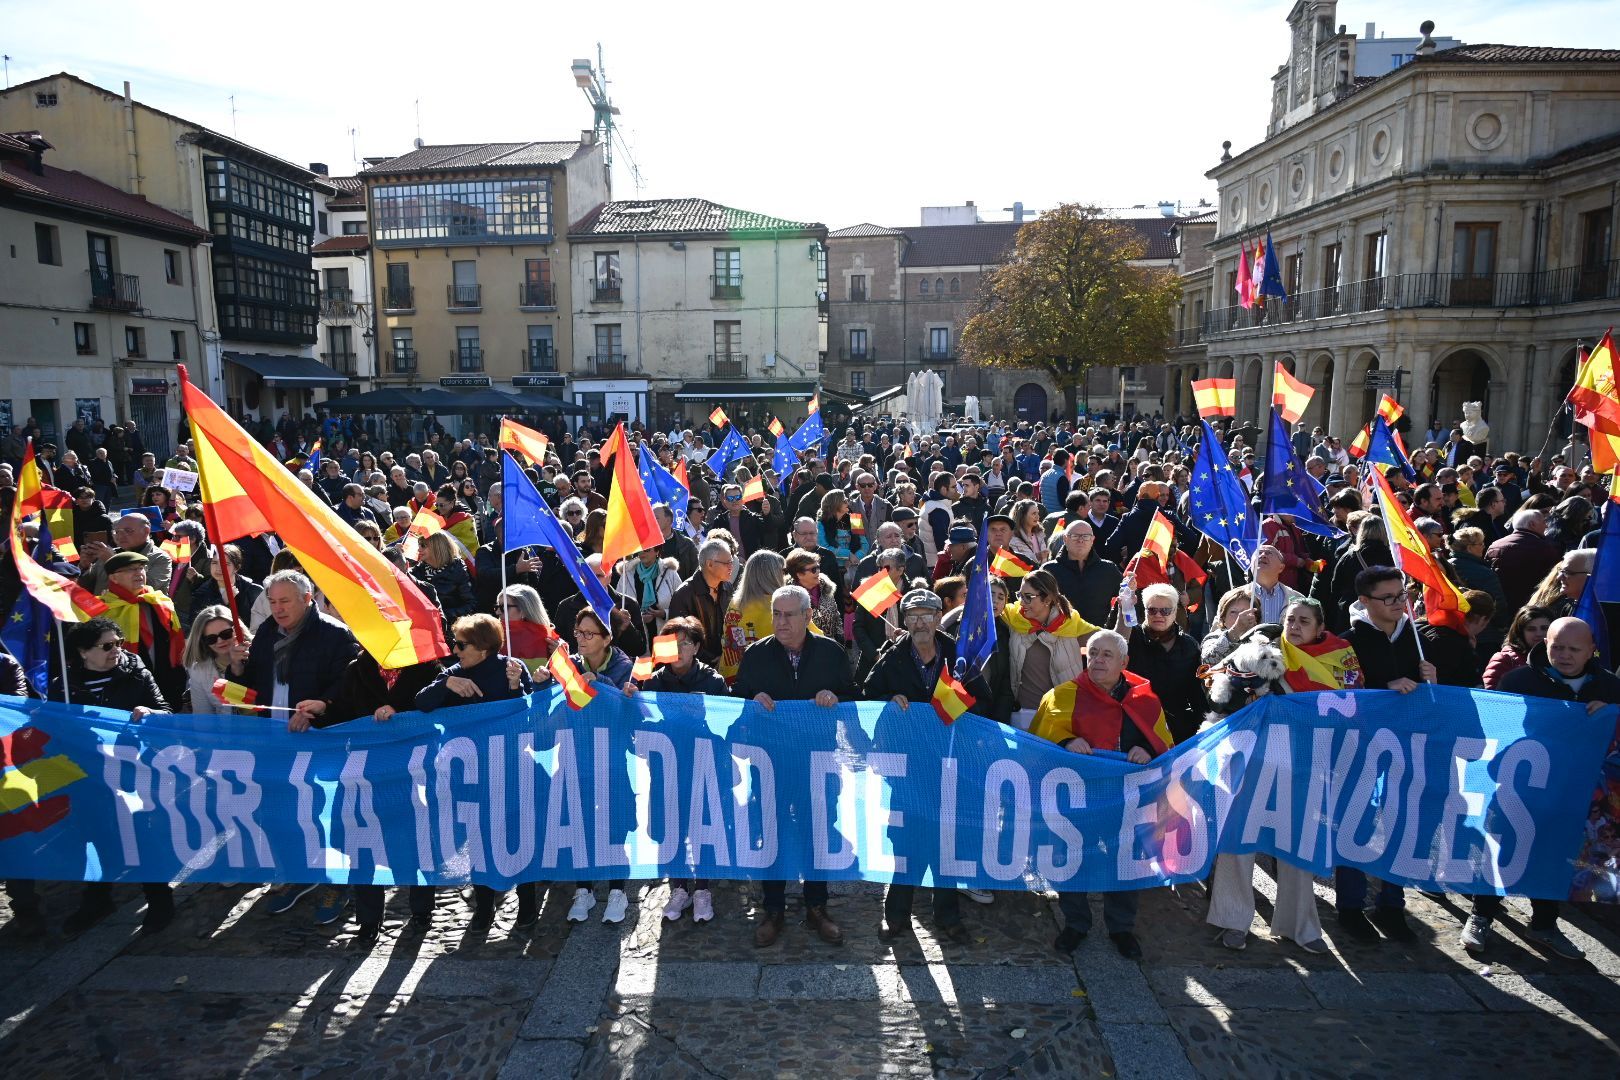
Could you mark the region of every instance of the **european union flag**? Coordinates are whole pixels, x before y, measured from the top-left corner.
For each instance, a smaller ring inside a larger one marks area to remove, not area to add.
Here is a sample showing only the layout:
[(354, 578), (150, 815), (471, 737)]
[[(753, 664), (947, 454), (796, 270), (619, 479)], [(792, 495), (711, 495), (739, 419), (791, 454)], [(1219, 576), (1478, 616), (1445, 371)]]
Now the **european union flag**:
[(957, 670), (954, 674), (960, 679), (981, 674), (983, 667), (992, 656), (996, 643), (996, 631), (989, 587), (988, 564), (988, 546), (985, 526), (981, 524), (979, 543), (968, 572), (965, 605), (959, 633)]
[(1265, 251), (1260, 283), (1257, 292), (1259, 296), (1274, 296), (1286, 301), (1287, 293), (1282, 281), (1280, 267), (1271, 236), (1268, 229), (1265, 242)]
[(610, 627), (614, 603), (601, 582), (586, 564), (577, 546), (557, 519), (536, 488), (509, 452), (503, 451), (502, 491), (504, 506), (502, 525), (504, 531), (503, 554), (517, 548), (532, 546), (548, 547), (554, 550), (565, 568), (605, 626)]
[[(30, 684), (41, 697), (45, 696), (49, 680), (53, 646), (52, 634), (56, 632), (54, 617), (48, 608), (36, 601), (26, 589), (21, 589), (0, 631), (0, 642), (22, 668)], [(50, 532), (43, 515), (39, 515), (39, 536), (32, 555), (43, 566), (57, 565)]]
[(1287, 427), (1278, 411), (1273, 406), (1265, 472), (1262, 485), (1262, 512), (1266, 514), (1288, 514), (1301, 530), (1330, 538), (1345, 535), (1323, 516), (1320, 501), (1320, 488), (1305, 470), (1290, 440)]
[(725, 436), (720, 445), (707, 462), (712, 471), (723, 480), (727, 479), (731, 466), (749, 456), (751, 452), (746, 442), (733, 425), (728, 425)]
[(671, 508), (675, 528), (684, 530), (686, 526), (686, 508), (691, 496), (675, 477), (656, 460), (646, 443), (639, 444), (638, 469), (642, 483), (652, 501), (665, 503)]
[(1259, 523), (1239, 480), (1232, 470), (1226, 454), (1208, 421), (1201, 420), (1202, 440), (1191, 468), (1192, 476), (1189, 491), (1191, 524), (1230, 553), (1245, 572), (1249, 572), (1253, 553), (1260, 541)]
[(819, 409), (810, 414), (800, 426), (788, 439), (788, 446), (797, 451), (818, 449), (826, 436), (826, 432)]
[(1384, 417), (1380, 415), (1374, 418), (1365, 461), (1370, 464), (1381, 464), (1399, 468), (1408, 481), (1415, 483), (1417, 479), (1417, 473), (1405, 456), (1395, 444), (1393, 435)]
[[(1620, 603), (1620, 510), (1612, 496), (1603, 506), (1603, 524), (1591, 572), (1572, 616), (1584, 621), (1592, 628), (1597, 649), (1606, 667), (1612, 668), (1614, 656), (1610, 648), (1608, 620), (1603, 604)], [(1620, 486), (1620, 475), (1616, 475), (1615, 483)]]

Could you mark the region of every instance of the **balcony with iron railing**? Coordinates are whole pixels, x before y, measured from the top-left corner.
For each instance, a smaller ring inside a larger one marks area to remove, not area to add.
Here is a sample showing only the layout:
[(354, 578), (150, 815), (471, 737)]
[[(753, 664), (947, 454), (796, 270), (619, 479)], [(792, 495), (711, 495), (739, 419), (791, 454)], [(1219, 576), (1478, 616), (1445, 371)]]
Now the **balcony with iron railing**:
[(735, 353), (709, 354), (709, 370), (711, 378), (724, 379), (746, 379), (748, 375), (748, 358), (746, 354)]
[(526, 373), (556, 373), (558, 369), (556, 353), (550, 343), (535, 342), (521, 352), (523, 369)]
[[(1319, 319), (1389, 310), (1461, 309), (1508, 310), (1620, 299), (1620, 259), (1589, 267), (1569, 267), (1530, 273), (1477, 274), (1434, 273), (1387, 276), (1294, 294), (1286, 299), (1266, 296), (1252, 308), (1233, 306), (1210, 311), (1199, 329), (1202, 338), (1233, 332), (1272, 332)], [(1180, 333), (1182, 339), (1193, 330), (1185, 327)], [(1197, 340), (1179, 340), (1179, 344), (1194, 344)]]
[(447, 285), (447, 306), (449, 310), (460, 312), (472, 312), (481, 311), (481, 286), (476, 284), (466, 285)]
[(403, 286), (387, 286), (384, 291), (384, 308), (386, 313), (404, 314), (413, 313), (415, 309), (414, 296), (414, 288), (408, 285)]
[(321, 352), (320, 359), (339, 373), (351, 377), (358, 376), (358, 361), (357, 354), (353, 352)]
[(930, 363), (948, 363), (953, 362), (958, 358), (956, 353), (952, 348), (937, 349), (931, 345), (919, 345), (918, 350), (919, 362)]
[(1203, 321), (1201, 317), (1200, 320), (1192, 325), (1183, 327), (1172, 333), (1170, 347), (1188, 347), (1203, 344), (1205, 334)]
[(388, 368), (391, 373), (398, 374), (413, 374), (418, 370), (417, 359), (417, 351), (413, 348), (401, 348), (387, 353)]
[(853, 362), (872, 362), (877, 360), (878, 355), (874, 345), (860, 348), (849, 347), (841, 348), (839, 352), (840, 361)]
[(615, 303), (622, 302), (622, 287), (620, 281), (616, 279), (609, 280), (597, 280), (593, 282), (593, 300), (597, 302), (610, 302)]
[(519, 287), (519, 306), (521, 310), (544, 310), (556, 308), (555, 284), (547, 282), (520, 282)]
[(738, 274), (725, 276), (711, 276), (712, 284), (712, 299), (721, 300), (736, 300), (742, 298), (742, 276)]
[(139, 280), (135, 275), (121, 274), (93, 268), (89, 271), (91, 278), (91, 291), (90, 308), (97, 310), (128, 312), (141, 308)]
[(589, 374), (597, 376), (619, 376), (639, 370), (639, 365), (634, 359), (623, 353), (609, 352), (593, 354), (587, 358)]
[(351, 290), (329, 288), (321, 291), (320, 310), (322, 318), (331, 319), (345, 319), (353, 317), (357, 311), (357, 305), (353, 302)]
[(449, 350), (451, 370), (460, 373), (478, 373), (484, 370), (482, 349), (477, 347), (461, 347)]

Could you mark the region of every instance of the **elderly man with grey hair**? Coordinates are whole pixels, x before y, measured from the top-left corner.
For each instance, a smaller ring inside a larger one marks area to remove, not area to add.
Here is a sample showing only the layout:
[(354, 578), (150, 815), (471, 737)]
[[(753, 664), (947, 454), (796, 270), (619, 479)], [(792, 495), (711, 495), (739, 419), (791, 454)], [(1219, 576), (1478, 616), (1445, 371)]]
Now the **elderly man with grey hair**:
[(107, 577), (104, 568), (107, 559), (119, 552), (133, 552), (146, 557), (146, 583), (164, 594), (170, 591), (172, 572), (172, 559), (151, 541), (151, 520), (141, 513), (130, 510), (115, 520), (112, 527), (113, 547), (99, 541), (87, 543), (81, 553), (81, 574), (78, 584), (98, 595), (107, 588)]
[[(783, 585), (772, 594), (772, 635), (754, 643), (744, 651), (732, 689), (733, 696), (752, 700), (768, 712), (774, 712), (778, 701), (811, 701), (828, 708), (856, 697), (844, 648), (830, 638), (810, 633), (811, 601), (808, 592), (798, 585)], [(785, 881), (763, 881), (763, 910), (755, 930), (755, 947), (768, 947), (777, 941), (785, 923)], [(825, 881), (806, 881), (803, 888), (807, 923), (827, 944), (842, 944), (843, 934), (826, 912), (828, 890)]]
[(1484, 558), (1497, 573), (1508, 610), (1516, 611), (1527, 603), (1539, 583), (1561, 560), (1564, 552), (1558, 543), (1545, 537), (1547, 524), (1545, 515), (1540, 510), (1520, 509), (1510, 520), (1511, 532), (1488, 546)]
[[(1087, 667), (1078, 677), (1055, 687), (1044, 696), (1030, 726), (1030, 734), (1044, 738), (1072, 752), (1085, 754), (1103, 751), (1124, 755), (1131, 764), (1143, 765), (1169, 748), (1170, 737), (1162, 705), (1147, 680), (1126, 670), (1129, 649), (1124, 638), (1113, 630), (1100, 630), (1089, 636), (1085, 647)], [(1133, 891), (1110, 891), (1103, 895), (1104, 924), (1118, 952), (1127, 959), (1139, 960), (1143, 953), (1134, 932), (1138, 894)], [(1066, 925), (1053, 942), (1055, 950), (1071, 955), (1091, 929), (1092, 917), (1088, 895), (1082, 891), (1060, 891), (1059, 904)], [(1083, 864), (1112, 864), (1117, 838), (1091, 837), (1081, 858)]]
[(697, 618), (704, 628), (704, 641), (698, 652), (699, 659), (710, 665), (717, 665), (721, 653), (725, 614), (731, 598), (731, 574), (735, 561), (731, 548), (722, 540), (712, 537), (699, 546), (697, 553), (697, 570), (684, 581), (670, 598), (668, 617), (691, 616)]

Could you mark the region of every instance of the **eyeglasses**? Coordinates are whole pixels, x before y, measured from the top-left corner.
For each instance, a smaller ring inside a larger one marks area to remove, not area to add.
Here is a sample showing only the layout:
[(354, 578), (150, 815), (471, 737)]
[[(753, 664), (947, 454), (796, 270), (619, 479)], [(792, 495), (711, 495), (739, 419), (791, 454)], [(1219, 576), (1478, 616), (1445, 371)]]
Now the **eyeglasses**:
[(200, 640), (204, 646), (211, 646), (217, 643), (232, 640), (235, 636), (234, 630), (230, 629), (225, 630), (214, 634), (203, 634)]
[(931, 623), (935, 618), (935, 613), (928, 611), (920, 611), (902, 615), (903, 620), (906, 624), (919, 625)]
[(818, 565), (809, 565), (801, 568), (794, 573), (801, 574), (819, 574), (820, 570)]
[(1175, 614), (1176, 608), (1172, 607), (1145, 607), (1146, 614), (1150, 616), (1169, 617)]
[(458, 639), (455, 639), (452, 644), (455, 651), (459, 652), (468, 649), (475, 648), (473, 643)]
[(92, 648), (99, 649), (103, 652), (111, 652), (124, 643), (124, 638), (116, 638), (111, 641), (98, 641)]
[(583, 511), (575, 507), (565, 511), (565, 516), (574, 517), (583, 516)]
[(1044, 600), (1044, 596), (1038, 593), (1021, 590), (1018, 594), (1019, 600), (1024, 602), (1031, 601), (1039, 601)]
[(1387, 607), (1394, 607), (1404, 603), (1407, 599), (1404, 590), (1398, 593), (1390, 594), (1381, 596), (1371, 595), (1364, 597), (1370, 603), (1374, 602), (1380, 603)]
[(576, 628), (575, 633), (575, 637), (581, 639), (587, 639), (604, 638), (608, 635), (597, 631), (580, 628)]

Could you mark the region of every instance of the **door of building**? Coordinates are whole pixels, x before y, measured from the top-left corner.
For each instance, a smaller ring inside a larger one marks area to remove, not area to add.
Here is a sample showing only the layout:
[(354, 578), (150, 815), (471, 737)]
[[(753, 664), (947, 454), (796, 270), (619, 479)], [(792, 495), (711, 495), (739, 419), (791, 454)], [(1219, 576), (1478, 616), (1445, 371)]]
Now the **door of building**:
[(39, 426), (43, 440), (50, 442), (56, 442), (60, 434), (58, 419), (58, 402), (53, 399), (31, 399), (29, 411)]
[(170, 436), (172, 426), (169, 419), (167, 396), (132, 394), (129, 399), (130, 417), (136, 425), (143, 444), (160, 464), (170, 456), (171, 443)]
[(1014, 396), (1014, 410), (1018, 419), (1026, 421), (1037, 421), (1046, 419), (1047, 411), (1047, 394), (1045, 388), (1036, 383), (1028, 383), (1019, 387)]

